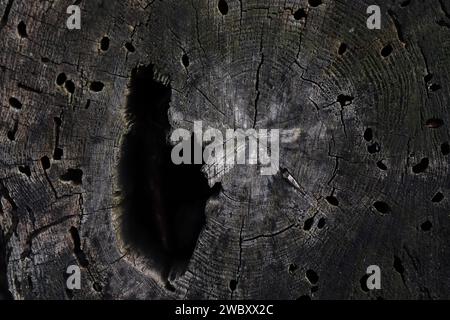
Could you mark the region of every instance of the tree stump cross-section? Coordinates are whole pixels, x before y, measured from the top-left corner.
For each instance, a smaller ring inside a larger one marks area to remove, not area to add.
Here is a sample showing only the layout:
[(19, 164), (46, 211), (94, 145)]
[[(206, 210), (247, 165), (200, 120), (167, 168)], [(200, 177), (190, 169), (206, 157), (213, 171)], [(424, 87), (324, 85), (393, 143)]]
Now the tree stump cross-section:
[[(285, 0), (112, 0), (74, 1), (81, 9), (81, 29), (67, 29), (69, 1), (0, 0), (0, 298), (29, 299), (408, 299), (450, 299), (450, 204), (449, 145), (450, 3), (445, 0)], [(238, 165), (215, 175), (205, 164), (180, 167), (170, 162), (169, 133), (178, 128), (192, 130), (194, 121), (202, 121), (204, 128), (231, 129), (278, 129), (296, 134), (280, 144), (279, 172), (271, 176), (260, 175), (257, 166)], [(369, 265), (381, 267), (381, 290), (367, 290), (365, 273)], [(67, 289), (67, 269), (71, 264), (81, 267), (81, 289)], [(370, 4), (381, 7), (381, 30), (369, 30), (366, 24)]]

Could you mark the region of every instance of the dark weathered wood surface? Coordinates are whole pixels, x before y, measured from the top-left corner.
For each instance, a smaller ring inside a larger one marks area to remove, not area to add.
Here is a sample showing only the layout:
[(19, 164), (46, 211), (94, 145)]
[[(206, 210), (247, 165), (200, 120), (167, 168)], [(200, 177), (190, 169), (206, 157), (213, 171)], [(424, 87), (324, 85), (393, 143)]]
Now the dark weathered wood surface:
[[(450, 298), (449, 139), (450, 1), (359, 0), (321, 1), (291, 0), (227, 0), (228, 12), (223, 16), (216, 0), (176, 0), (78, 1), (82, 9), (82, 30), (68, 31), (66, 25), (68, 1), (0, 0), (0, 142), (0, 297), (12, 296), (17, 299), (55, 298), (60, 299), (259, 298), (294, 299), (307, 295), (314, 299), (337, 298), (433, 299)], [(150, 276), (147, 265), (136, 257), (132, 247), (126, 252), (117, 236), (117, 171), (122, 138), (128, 129), (123, 115), (131, 71), (138, 65), (154, 64), (159, 72), (170, 77), (171, 95), (169, 118), (173, 126), (189, 128), (196, 119), (216, 128), (248, 127), (289, 129), (301, 128), (297, 141), (281, 145), (280, 173), (268, 177), (260, 176), (254, 167), (236, 167), (220, 178), (223, 190), (206, 204), (206, 221), (185, 274), (173, 281), (173, 292)], [(364, 292), (360, 282), (370, 264), (382, 267), (382, 291)], [(82, 265), (82, 290), (65, 290), (65, 269), (70, 264)], [(382, 7), (382, 30), (366, 29), (366, 6), (376, 4)], [(305, 274), (312, 269), (319, 278), (311, 285)], [(103, 37), (110, 39), (107, 51), (100, 48)], [(299, 183), (300, 189), (289, 182), (289, 175)], [(104, 83), (103, 89), (97, 92), (95, 82)]]

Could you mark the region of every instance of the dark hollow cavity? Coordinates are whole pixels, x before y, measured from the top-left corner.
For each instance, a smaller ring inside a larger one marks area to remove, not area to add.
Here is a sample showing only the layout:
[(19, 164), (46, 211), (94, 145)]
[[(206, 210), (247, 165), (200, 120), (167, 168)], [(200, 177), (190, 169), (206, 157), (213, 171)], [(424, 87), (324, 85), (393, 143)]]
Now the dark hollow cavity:
[(105, 37), (102, 38), (100, 43), (100, 47), (102, 51), (107, 51), (109, 48), (110, 42), (109, 38), (105, 36)]
[(379, 169), (385, 171), (388, 169), (386, 165), (384, 164), (382, 160), (381, 160), (376, 163), (376, 164)]
[(440, 192), (437, 192), (433, 197), (431, 201), (434, 202), (440, 202), (444, 199), (444, 195)]
[(402, 2), (401, 2), (400, 6), (403, 7), (405, 7), (409, 5), (411, 1), (412, 0), (406, 0)]
[(183, 54), (182, 59), (182, 63), (185, 68), (187, 68), (189, 66), (190, 62), (189, 57), (185, 54)]
[(94, 92), (99, 92), (103, 90), (104, 86), (104, 84), (103, 83), (98, 81), (93, 81), (95, 82), (92, 82), (90, 86), (90, 90)]
[(209, 187), (207, 179), (201, 171), (202, 164), (191, 165), (187, 164), (175, 165), (171, 159), (172, 146), (168, 141), (168, 136), (171, 129), (168, 118), (169, 103), (171, 98), (171, 87), (164, 85), (155, 79), (153, 65), (137, 67), (132, 71), (125, 113), (129, 125), (128, 130), (124, 135), (121, 147), (121, 154), (118, 166), (118, 181), (122, 195), (120, 230), (122, 240), (125, 245), (148, 259), (149, 267), (166, 281), (184, 273), (195, 248), (200, 233), (205, 223), (205, 206), (208, 199), (220, 190), (220, 186)]
[(82, 184), (82, 180), (83, 172), (81, 169), (75, 169), (69, 168), (65, 174), (61, 175), (60, 180), (66, 182), (71, 182), (76, 185), (78, 185)]
[(319, 277), (315, 271), (313, 270), (307, 270), (306, 273), (306, 277), (309, 282), (313, 285), (317, 283), (319, 279)]
[(22, 21), (18, 24), (17, 31), (18, 29), (18, 34), (23, 38), (27, 38), (28, 36), (26, 28), (26, 24)]
[(339, 202), (337, 198), (333, 196), (328, 196), (325, 198), (330, 205), (334, 206), (338, 206), (339, 204)]
[(130, 52), (132, 53), (135, 52), (135, 48), (132, 43), (128, 42), (125, 43), (125, 48)]
[(432, 226), (432, 223), (431, 222), (427, 220), (426, 222), (425, 220), (425, 222), (421, 224), (421, 228), (423, 231), (427, 231), (431, 230)]
[(75, 90), (75, 85), (73, 81), (69, 80), (68, 79), (65, 83), (65, 87), (67, 91), (71, 94), (73, 94)]
[(222, 15), (226, 15), (227, 14), (229, 9), (228, 6), (227, 2), (224, 0), (219, 0), (218, 7), (219, 10)]
[(394, 257), (394, 261), (393, 265), (394, 269), (400, 274), (403, 274), (405, 270), (403, 266), (402, 262), (399, 257), (395, 256)]
[(61, 86), (66, 82), (67, 78), (67, 75), (66, 77), (65, 73), (61, 73), (57, 76), (56, 80), (56, 84), (59, 86)]
[(441, 144), (441, 151), (444, 156), (449, 155), (450, 153), (450, 146), (448, 142), (445, 142)]
[(384, 202), (380, 201), (376, 201), (373, 205), (377, 211), (383, 214), (389, 213), (391, 209), (390, 208), (388, 204)]
[(434, 92), (440, 90), (442, 88), (439, 84), (433, 83), (434, 84), (430, 84), (429, 87), (430, 91)]
[(367, 128), (364, 133), (364, 139), (367, 141), (371, 141), (373, 138), (373, 132), (371, 128)]
[(342, 94), (340, 94), (337, 98), (337, 102), (340, 103), (341, 107), (343, 107), (351, 104), (354, 99), (354, 97)]
[(0, 300), (13, 300), (13, 297), (8, 287), (8, 281), (7, 277), (9, 253), (8, 252), (8, 240), (7, 236), (0, 227)]
[(346, 51), (347, 49), (347, 45), (345, 43), (341, 43), (340, 48), (339, 46), (338, 53), (339, 55), (343, 55)]
[(229, 284), (229, 288), (231, 291), (235, 291), (237, 287), (237, 283), (238, 284), (236, 280), (231, 280)]
[(14, 141), (16, 137), (16, 134), (18, 130), (18, 120), (15, 120), (14, 123), (13, 128), (7, 132), (7, 137), (10, 141)]
[(326, 219), (324, 218), (320, 218), (317, 224), (317, 228), (320, 229), (321, 229), (325, 226), (326, 222)]
[(444, 121), (442, 119), (434, 118), (430, 118), (432, 119), (428, 119), (425, 124), (428, 128), (432, 128), (433, 129), (441, 127), (443, 124), (444, 126)]
[(22, 107), (22, 103), (17, 99), (13, 97), (12, 97), (9, 99), (9, 103), (12, 108), (20, 110)]
[(43, 156), (41, 159), (41, 163), (42, 167), (44, 170), (44, 171), (49, 169), (51, 164), (50, 165), (50, 161), (48, 157), (47, 156)]
[(423, 172), (428, 168), (429, 162), (428, 158), (423, 158), (420, 162), (412, 167), (412, 169), (413, 173), (418, 174)]
[(376, 142), (372, 144), (367, 147), (368, 152), (371, 154), (378, 153), (381, 149), (380, 145), (378, 145), (380, 144)]
[(289, 272), (290, 274), (294, 274), (295, 272), (298, 268), (298, 266), (294, 263), (293, 263), (289, 265)]
[(29, 166), (25, 165), (24, 166), (20, 166), (18, 167), (19, 171), (20, 172), (28, 177), (31, 177), (31, 170)]
[(294, 19), (296, 20), (300, 20), (306, 18), (307, 15), (305, 10), (302, 8), (298, 9), (294, 14)]
[(305, 220), (303, 228), (305, 231), (309, 231), (311, 229), (314, 222), (314, 217), (312, 217)]
[(392, 45), (390, 44), (386, 45), (381, 51), (381, 55), (384, 57), (387, 57), (392, 53), (393, 49)]
[(322, 4), (322, 1), (320, 0), (309, 0), (308, 2), (311, 7), (316, 7)]
[(89, 266), (89, 262), (85, 254), (81, 248), (81, 241), (79, 233), (77, 228), (73, 226), (69, 229), (69, 230), (73, 243), (73, 251), (80, 265), (85, 268)]
[(61, 160), (64, 153), (63, 149), (59, 148), (60, 147), (55, 147), (53, 155), (53, 159), (56, 160)]
[(367, 286), (367, 280), (369, 279), (369, 275), (367, 274), (365, 274), (360, 280), (361, 289), (365, 292), (369, 292), (369, 288)]

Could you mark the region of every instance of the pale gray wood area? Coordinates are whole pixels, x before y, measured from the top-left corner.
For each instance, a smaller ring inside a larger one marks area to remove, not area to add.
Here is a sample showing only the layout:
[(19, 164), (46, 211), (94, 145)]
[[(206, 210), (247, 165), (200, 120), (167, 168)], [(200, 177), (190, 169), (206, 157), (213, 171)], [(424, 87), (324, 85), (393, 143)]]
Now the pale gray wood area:
[[(307, 295), (314, 299), (450, 299), (450, 202), (449, 149), (450, 0), (349, 0), (335, 1), (277, 0), (227, 0), (228, 14), (221, 14), (216, 0), (112, 0), (77, 0), (82, 9), (82, 29), (70, 31), (66, 27), (68, 1), (0, 0), (0, 195), (0, 296), (18, 299), (150, 299), (178, 298), (195, 299), (295, 299)], [(170, 77), (172, 91), (169, 118), (173, 126), (189, 128), (195, 119), (218, 129), (241, 127), (301, 129), (299, 140), (281, 145), (280, 172), (273, 176), (260, 176), (256, 167), (236, 167), (221, 177), (222, 191), (206, 203), (206, 221), (185, 274), (173, 281), (174, 291), (169, 291), (133, 261), (133, 247), (127, 255), (121, 248), (114, 221), (118, 190), (116, 174), (122, 138), (127, 129), (123, 114), (131, 71), (138, 65), (154, 64), (161, 73)], [(382, 270), (382, 290), (367, 292), (360, 286), (367, 267), (375, 263)], [(82, 265), (82, 290), (65, 290), (65, 269), (70, 264)], [(366, 8), (375, 3), (382, 8), (382, 30), (368, 30)], [(91, 86), (97, 80), (105, 85), (98, 93)], [(100, 48), (103, 37), (110, 39), (107, 51)], [(189, 57), (189, 66), (183, 65), (183, 54)], [(305, 275), (312, 269), (319, 280)], [(292, 176), (301, 188), (288, 181)]]

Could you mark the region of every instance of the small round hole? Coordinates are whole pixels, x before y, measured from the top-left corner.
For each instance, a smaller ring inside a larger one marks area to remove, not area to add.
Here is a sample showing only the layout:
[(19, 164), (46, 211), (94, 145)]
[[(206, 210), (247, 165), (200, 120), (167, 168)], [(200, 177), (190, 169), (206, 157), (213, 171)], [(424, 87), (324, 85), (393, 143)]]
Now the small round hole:
[(229, 286), (229, 287), (231, 291), (235, 291), (237, 287), (237, 281), (233, 279), (233, 280), (230, 281)]
[(376, 201), (373, 205), (375, 209), (379, 212), (383, 214), (385, 214), (391, 211), (391, 210), (388, 204), (384, 202), (380, 201)]
[(387, 57), (392, 53), (393, 49), (392, 45), (390, 44), (386, 45), (381, 51), (381, 55), (384, 57)]
[(187, 68), (188, 67), (190, 63), (189, 58), (186, 54), (183, 54), (182, 59), (182, 63), (185, 68)]
[(367, 282), (369, 278), (369, 275), (367, 274), (365, 274), (360, 280), (361, 289), (365, 292), (369, 292), (369, 290), (367, 286)]
[(314, 218), (312, 217), (310, 218), (306, 220), (305, 220), (303, 228), (305, 231), (309, 231), (311, 229), (314, 222)]
[(101, 82), (97, 81), (93, 81), (90, 86), (90, 90), (94, 92), (99, 92), (103, 90), (104, 86), (105, 85)]
[(67, 80), (65, 83), (65, 87), (67, 91), (71, 94), (73, 94), (75, 90), (75, 85), (72, 80)]
[(293, 263), (289, 265), (289, 269), (288, 269), (290, 274), (296, 273), (295, 272), (298, 268), (299, 267), (295, 264)]
[(429, 164), (429, 159), (427, 158), (423, 158), (418, 164), (414, 165), (412, 169), (413, 173), (418, 174), (423, 172), (428, 168)]
[(337, 198), (333, 196), (328, 196), (325, 198), (330, 205), (334, 206), (338, 206), (339, 204), (339, 202)]
[(403, 7), (405, 7), (409, 5), (411, 1), (412, 0), (406, 0), (402, 2), (401, 2), (400, 6)]
[(125, 48), (130, 52), (132, 53), (135, 52), (135, 48), (132, 43), (128, 42), (125, 43)]
[(436, 118), (430, 118), (432, 119), (428, 119), (425, 124), (427, 126), (425, 127), (431, 128), (433, 129), (438, 128), (444, 125), (444, 121), (442, 119)]
[(317, 7), (322, 4), (322, 1), (320, 0), (308, 0), (308, 4), (312, 7)]
[(341, 107), (344, 107), (349, 105), (353, 103), (354, 97), (352, 96), (347, 95), (343, 94), (339, 94), (337, 98), (337, 102), (340, 103)]
[(54, 150), (53, 159), (56, 160), (61, 160), (63, 155), (64, 154), (63, 149), (56, 147)]
[(65, 74), (66, 73), (61, 73), (57, 76), (56, 80), (56, 84), (59, 86), (61, 86), (66, 82), (67, 78)]
[(444, 196), (441, 192), (437, 192), (433, 197), (431, 201), (437, 203), (437, 202), (441, 202), (444, 198)]
[(306, 18), (307, 15), (305, 10), (302, 8), (298, 9), (294, 14), (294, 19), (296, 20), (300, 20)]
[(387, 170), (387, 166), (384, 164), (382, 160), (381, 160), (376, 163), (378, 168), (381, 170), (385, 171)]
[(441, 153), (445, 156), (450, 154), (450, 146), (448, 142), (445, 142), (441, 144)]
[(430, 85), (429, 88), (432, 92), (433, 92), (437, 91), (441, 89), (441, 86), (438, 84), (434, 83)]
[(430, 231), (432, 227), (432, 223), (431, 222), (427, 220), (426, 222), (425, 220), (425, 222), (421, 224), (421, 227), (422, 231)]
[(44, 170), (48, 170), (50, 167), (50, 161), (48, 157), (47, 156), (43, 156), (41, 159), (41, 163), (42, 167)]
[(364, 133), (364, 139), (367, 141), (371, 141), (373, 138), (373, 132), (371, 128), (367, 128)]
[(347, 45), (345, 43), (341, 43), (340, 48), (339, 46), (338, 53), (339, 55), (343, 55), (347, 50)]
[(28, 177), (31, 177), (31, 171), (29, 166), (25, 165), (26, 166), (20, 166), (18, 167), (19, 171), (20, 172)]
[(320, 218), (317, 224), (317, 228), (320, 229), (321, 229), (325, 226), (326, 222), (326, 219), (324, 218)]
[(227, 2), (224, 0), (219, 0), (218, 7), (219, 10), (222, 15), (226, 15), (227, 14), (229, 9), (228, 6)]
[(314, 285), (315, 284), (318, 282), (319, 278), (319, 277), (315, 271), (310, 269), (306, 271), (306, 277), (309, 282)]
[(7, 133), (7, 137), (10, 141), (14, 141), (15, 139), (15, 132), (11, 130), (10, 129)]
[(28, 36), (26, 28), (26, 24), (22, 21), (18, 24), (17, 31), (18, 29), (18, 34), (23, 38), (27, 38)]
[(394, 261), (393, 266), (396, 271), (400, 274), (403, 274), (405, 270), (403, 266), (402, 262), (400, 258), (396, 256), (394, 256)]
[(100, 47), (102, 51), (107, 51), (109, 49), (110, 43), (110, 39), (106, 36), (102, 38), (100, 43)]
[(377, 153), (380, 152), (381, 148), (379, 144), (376, 142), (372, 144), (367, 147), (368, 152), (371, 154)]
[(22, 107), (22, 103), (17, 99), (13, 97), (12, 97), (9, 99), (9, 103), (12, 108), (20, 110)]

